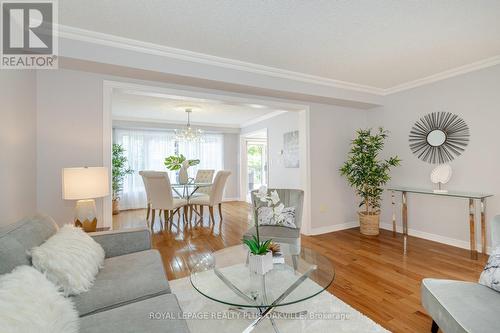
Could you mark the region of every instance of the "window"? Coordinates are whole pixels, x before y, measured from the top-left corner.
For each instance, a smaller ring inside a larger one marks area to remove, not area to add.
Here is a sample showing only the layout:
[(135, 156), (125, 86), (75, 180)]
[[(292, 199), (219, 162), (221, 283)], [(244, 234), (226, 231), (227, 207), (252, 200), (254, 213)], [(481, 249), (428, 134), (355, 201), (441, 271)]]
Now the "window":
[(173, 131), (169, 130), (147, 130), (115, 128), (113, 131), (114, 135), (114, 143), (123, 145), (130, 168), (134, 170), (133, 174), (126, 177), (123, 188), (120, 204), (121, 209), (133, 209), (146, 207), (146, 199), (145, 192), (142, 180), (138, 172), (142, 170), (168, 171), (171, 182), (174, 183), (177, 181), (177, 173), (167, 170), (163, 163), (164, 159), (169, 156), (177, 153), (182, 154), (189, 159), (200, 159), (200, 164), (189, 168), (189, 173), (190, 177), (195, 177), (197, 169), (213, 169), (217, 171), (223, 169), (223, 149), (224, 145), (223, 134), (211, 133), (204, 133), (202, 142), (178, 142)]

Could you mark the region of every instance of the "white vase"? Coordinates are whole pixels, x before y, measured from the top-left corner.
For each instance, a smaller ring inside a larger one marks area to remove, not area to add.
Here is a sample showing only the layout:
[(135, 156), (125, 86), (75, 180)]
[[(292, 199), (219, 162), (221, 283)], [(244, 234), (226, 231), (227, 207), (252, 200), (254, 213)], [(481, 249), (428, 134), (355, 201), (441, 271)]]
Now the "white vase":
[(264, 255), (256, 255), (252, 253), (249, 253), (249, 268), (251, 272), (263, 275), (269, 271), (273, 269), (273, 258), (271, 250)]
[(186, 167), (182, 166), (179, 171), (178, 177), (180, 185), (181, 184), (187, 184), (188, 182), (188, 171), (187, 173), (188, 167)]

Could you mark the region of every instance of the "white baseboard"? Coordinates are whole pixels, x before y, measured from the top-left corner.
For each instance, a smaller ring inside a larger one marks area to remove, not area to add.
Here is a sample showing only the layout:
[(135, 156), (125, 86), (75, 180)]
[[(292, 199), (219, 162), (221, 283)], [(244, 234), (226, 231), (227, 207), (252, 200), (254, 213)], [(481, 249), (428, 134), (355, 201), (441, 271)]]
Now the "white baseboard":
[[(470, 248), (469, 242), (439, 235), (425, 232), (414, 229), (409, 228), (407, 233), (411, 236), (433, 241), (457, 247), (469, 250)], [(318, 235), (352, 228), (359, 227), (359, 221), (354, 221), (341, 224), (337, 224), (323, 227), (315, 228), (311, 229), (306, 235)], [(392, 223), (381, 223), (379, 228), (392, 231)], [(397, 232), (402, 233), (402, 226), (398, 225), (397, 224), (396, 229)], [(481, 243), (479, 242), (475, 245), (479, 252), (481, 248)], [(489, 245), (487, 248), (487, 254), (491, 253), (492, 249)]]
[(323, 227), (313, 228), (306, 234), (308, 235), (318, 235), (333, 232), (352, 228), (360, 226), (358, 221), (352, 221), (354, 222), (349, 222), (345, 223), (332, 225)]
[[(453, 246), (465, 249), (470, 249), (470, 245), (469, 242), (431, 233), (425, 232), (418, 230), (409, 228), (407, 233), (411, 236), (433, 241)], [(392, 223), (381, 223), (379, 228), (392, 231)], [(396, 225), (396, 232), (402, 233), (402, 225)], [(476, 247), (480, 252), (481, 248), (481, 242), (476, 243)], [(487, 247), (487, 253), (490, 254), (492, 250), (492, 247)]]

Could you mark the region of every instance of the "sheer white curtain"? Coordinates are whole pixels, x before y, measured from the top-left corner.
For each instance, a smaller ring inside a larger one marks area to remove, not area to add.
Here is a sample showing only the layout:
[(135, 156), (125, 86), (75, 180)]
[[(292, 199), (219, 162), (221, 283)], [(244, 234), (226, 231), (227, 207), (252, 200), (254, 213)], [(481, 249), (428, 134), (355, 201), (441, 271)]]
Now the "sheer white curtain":
[(146, 199), (144, 187), (142, 179), (138, 172), (144, 170), (168, 171), (172, 183), (176, 182), (178, 173), (167, 170), (163, 163), (165, 158), (176, 153), (182, 154), (189, 159), (200, 159), (200, 164), (189, 169), (189, 173), (190, 177), (194, 177), (198, 169), (210, 169), (219, 170), (223, 169), (223, 151), (224, 143), (222, 134), (211, 133), (203, 134), (203, 140), (200, 142), (177, 142), (173, 131), (167, 130), (147, 130), (115, 128), (113, 131), (114, 137), (114, 143), (120, 144), (124, 147), (130, 168), (135, 172), (125, 178), (120, 204), (121, 209), (133, 209), (146, 207)]

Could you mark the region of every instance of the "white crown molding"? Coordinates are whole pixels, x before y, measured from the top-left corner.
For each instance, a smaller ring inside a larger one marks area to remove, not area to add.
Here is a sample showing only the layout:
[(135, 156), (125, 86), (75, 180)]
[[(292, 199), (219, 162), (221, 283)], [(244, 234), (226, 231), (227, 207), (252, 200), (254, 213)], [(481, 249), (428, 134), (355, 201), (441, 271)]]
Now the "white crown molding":
[(405, 83), (388, 88), (382, 88), (338, 80), (287, 70), (216, 56), (160, 45), (93, 31), (62, 25), (58, 25), (58, 37), (79, 41), (108, 46), (169, 58), (242, 71), (274, 77), (288, 79), (296, 81), (321, 85), (347, 90), (367, 93), (380, 96), (384, 96), (407, 90), (467, 73), (500, 64), (500, 55), (485, 59)]
[(469, 64), (448, 70), (406, 83), (395, 86), (390, 88), (384, 89), (384, 95), (388, 95), (407, 90), (439, 81), (454, 77), (460, 75), (479, 70), (500, 64), (500, 55), (485, 59)]
[(258, 123), (265, 120), (273, 118), (289, 111), (285, 111), (277, 110), (253, 119), (249, 121), (242, 124), (241, 125), (240, 127), (242, 128), (247, 127), (254, 124)]
[(58, 25), (59, 37), (102, 45), (108, 46), (176, 59), (183, 60), (243, 71), (256, 74), (261, 74), (269, 76), (322, 85), (343, 89), (379, 95), (383, 94), (384, 90), (376, 87), (337, 80), (272, 67), (226, 58), (195, 52), (127, 38), (63, 25)]

